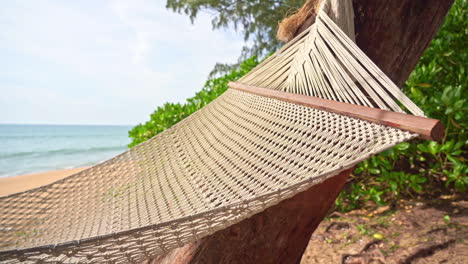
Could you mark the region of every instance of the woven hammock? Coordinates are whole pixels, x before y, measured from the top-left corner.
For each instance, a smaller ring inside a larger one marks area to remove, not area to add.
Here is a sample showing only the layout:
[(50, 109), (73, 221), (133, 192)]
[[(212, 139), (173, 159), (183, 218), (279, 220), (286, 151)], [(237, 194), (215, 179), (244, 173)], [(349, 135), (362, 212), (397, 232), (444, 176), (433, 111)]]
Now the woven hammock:
[[(423, 114), (353, 42), (354, 33), (351, 1), (324, 1), (316, 19), (316, 23), (235, 83), (230, 84), (231, 88), (211, 103), (164, 132), (118, 156), (98, 165), (43, 187), (0, 198), (0, 263), (33, 262), (74, 263), (79, 262), (136, 262), (162, 254), (232, 225), (333, 176), (372, 155), (425, 133), (422, 127), (411, 126), (424, 118)], [(388, 116), (397, 115), (409, 119), (401, 129), (374, 122)], [(350, 116), (329, 108), (333, 105), (362, 107), (358, 117)], [(403, 108), (415, 115), (403, 114)]]

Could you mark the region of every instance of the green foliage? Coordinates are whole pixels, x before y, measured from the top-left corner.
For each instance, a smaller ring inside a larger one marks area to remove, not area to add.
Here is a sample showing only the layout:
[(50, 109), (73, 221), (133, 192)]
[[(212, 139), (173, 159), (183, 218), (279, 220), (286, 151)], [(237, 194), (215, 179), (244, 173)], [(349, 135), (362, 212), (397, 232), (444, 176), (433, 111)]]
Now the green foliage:
[[(424, 54), (404, 87), (405, 93), (431, 117), (441, 120), (446, 125), (446, 136), (441, 143), (418, 140), (402, 143), (359, 164), (356, 168), (352, 177), (352, 182), (345, 191), (340, 194), (337, 204), (339, 210), (351, 210), (370, 203), (380, 205), (408, 197), (438, 195), (442, 193), (465, 192), (468, 186), (467, 146), (468, 142), (467, 129), (468, 125), (466, 91), (468, 83), (465, 71), (467, 61), (465, 49), (467, 45), (468, 20), (466, 9), (468, 0), (456, 0), (440, 31)], [(220, 2), (216, 0), (168, 0), (167, 6), (175, 11), (187, 13), (193, 20), (201, 10), (214, 12), (213, 24), (215, 28), (226, 27), (231, 23), (242, 26), (247, 40), (252, 35), (257, 46), (253, 48), (257, 54), (277, 48), (277, 43), (273, 41), (277, 23), (282, 17), (286, 7), (297, 8), (303, 1), (274, 2), (266, 1), (228, 1)], [(131, 147), (148, 139), (170, 127), (207, 104), (225, 91), (229, 81), (237, 80), (258, 64), (257, 57), (253, 57), (234, 67), (221, 70), (229, 72), (218, 78), (209, 79), (202, 90), (184, 104), (167, 103), (155, 111), (148, 122), (138, 125), (128, 133), (132, 140)], [(266, 16), (261, 5), (272, 5)]]
[(149, 139), (161, 132), (172, 126), (178, 122), (201, 108), (223, 93), (227, 88), (228, 81), (235, 81), (247, 73), (259, 63), (256, 57), (251, 57), (240, 64), (237, 68), (232, 70), (227, 74), (218, 78), (214, 78), (210, 79), (206, 82), (204, 87), (200, 92), (196, 93), (194, 97), (187, 99), (185, 103), (167, 103), (159, 107), (151, 114), (150, 118), (151, 119), (144, 124), (140, 124), (135, 127), (129, 132), (129, 136), (132, 140), (128, 147), (132, 147)]
[(467, 94), (468, 80), (465, 72), (467, 60), (466, 50), (468, 33), (467, 0), (457, 0), (445, 20), (438, 34), (423, 55), (419, 63), (411, 75), (404, 88), (405, 93), (431, 117), (441, 120), (446, 125), (446, 136), (441, 144), (431, 141), (415, 140), (409, 143), (402, 143), (386, 151), (359, 164), (354, 172), (353, 182), (346, 191), (341, 193), (337, 203), (338, 210), (349, 210), (360, 207), (370, 201), (376, 204), (381, 204), (401, 198), (419, 195), (433, 195), (450, 192), (465, 192), (468, 185), (468, 166), (466, 161), (468, 140), (467, 132), (468, 124), (468, 115)]
[(240, 30), (244, 35), (245, 40), (251, 40), (254, 45), (245, 46), (243, 52), (243, 58), (251, 56), (263, 56), (270, 52), (274, 51), (279, 47), (279, 43), (276, 37), (278, 22), (282, 20), (286, 14), (293, 12), (300, 8), (303, 4), (305, 0), (255, 0), (247, 1), (225, 0), (167, 0), (166, 7), (174, 11), (188, 15), (193, 22), (201, 11), (212, 15), (212, 24), (214, 29), (225, 28), (232, 26), (237, 30)]

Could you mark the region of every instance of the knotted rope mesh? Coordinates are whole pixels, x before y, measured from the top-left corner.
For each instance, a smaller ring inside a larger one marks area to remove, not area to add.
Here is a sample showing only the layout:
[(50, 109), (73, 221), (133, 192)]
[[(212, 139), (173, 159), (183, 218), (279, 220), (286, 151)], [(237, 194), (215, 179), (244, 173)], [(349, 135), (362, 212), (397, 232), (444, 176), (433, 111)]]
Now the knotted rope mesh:
[[(259, 87), (312, 96), (348, 103), (405, 113), (400, 104), (414, 115), (424, 116), (423, 111), (418, 107), (387, 77), (327, 15), (322, 8), (317, 16), (315, 24), (308, 29), (263, 62), (246, 75), (240, 78), (238, 82), (248, 84)], [(351, 6), (342, 12), (346, 14), (352, 11)], [(348, 14), (346, 17), (352, 18), (354, 16)], [(340, 4), (348, 3), (350, 1), (344, 1)], [(352, 19), (349, 23), (353, 23)]]
[[(1, 247), (8, 251), (0, 255), (3, 261), (20, 259), (76, 262), (82, 260), (127, 262), (140, 260), (156, 254), (163, 254), (170, 250), (229, 226), (310, 187), (372, 155), (415, 136), (411, 133), (357, 119), (233, 90), (229, 90), (212, 103), (166, 131), (127, 152), (99, 165), (41, 189), (5, 197), (0, 200)], [(50, 246), (17, 252), (14, 248), (34, 248), (43, 245)]]
[[(210, 104), (157, 136), (110, 160), (44, 187), (0, 198), (0, 261), (7, 263), (25, 262), (52, 262), (56, 263), (99, 262), (117, 263), (141, 261), (152, 256), (160, 255), (241, 221), (334, 175), (379, 152), (417, 136), (408, 132), (346, 116), (315, 109), (232, 89), (230, 89)], [(295, 56), (303, 63), (313, 63), (303, 69), (316, 72), (314, 77), (296, 70), (302, 65), (293, 59), (284, 66), (284, 72), (296, 69), (283, 78), (277, 71), (261, 73), (266, 67), (273, 69), (285, 48), (240, 80), (247, 84), (258, 85), (265, 81), (281, 80), (278, 86), (263, 85), (263, 87), (308, 94), (316, 89), (324, 91), (330, 88), (345, 90), (362, 87), (358, 78), (344, 78), (344, 72), (351, 76), (356, 68), (345, 70), (354, 64), (345, 64), (337, 52), (327, 57), (327, 67), (319, 67), (313, 56), (318, 45), (343, 45), (354, 58), (363, 56), (345, 41), (321, 43), (316, 30), (325, 27), (335, 36), (342, 33), (322, 11), (318, 17), (326, 24), (317, 23), (314, 30), (310, 30), (293, 40), (286, 50), (307, 54), (313, 59), (308, 60)], [(299, 76), (307, 76), (315, 84), (297, 88)], [(342, 81), (331, 82), (331, 76), (338, 73)], [(302, 41), (309, 34), (315, 34), (314, 40)], [(367, 71), (375, 79), (375, 69)], [(373, 103), (372, 95), (362, 93)], [(332, 70), (333, 57), (337, 66)], [(304, 50), (300, 51), (295, 45), (301, 45)], [(370, 81), (370, 89), (376, 86)], [(357, 83), (356, 87), (350, 87), (351, 83)], [(325, 83), (319, 85), (319, 78)]]

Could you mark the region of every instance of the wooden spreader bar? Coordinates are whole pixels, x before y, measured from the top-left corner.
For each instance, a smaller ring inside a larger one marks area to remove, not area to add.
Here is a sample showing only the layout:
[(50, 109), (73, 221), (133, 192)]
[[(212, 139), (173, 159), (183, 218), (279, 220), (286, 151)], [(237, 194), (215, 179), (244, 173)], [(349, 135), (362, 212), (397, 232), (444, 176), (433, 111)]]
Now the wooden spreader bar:
[(361, 119), (376, 123), (393, 127), (419, 134), (422, 138), (441, 142), (444, 135), (444, 126), (439, 120), (390, 111), (358, 105), (346, 103), (310, 96), (285, 92), (242, 84), (234, 82), (229, 82), (228, 87), (234, 89), (262, 96), (314, 108)]

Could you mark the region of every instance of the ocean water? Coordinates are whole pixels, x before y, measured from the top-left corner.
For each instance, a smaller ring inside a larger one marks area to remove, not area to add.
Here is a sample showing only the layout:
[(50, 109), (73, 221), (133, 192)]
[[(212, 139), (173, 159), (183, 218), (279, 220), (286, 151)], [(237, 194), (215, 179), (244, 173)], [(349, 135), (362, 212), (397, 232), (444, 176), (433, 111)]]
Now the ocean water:
[(89, 166), (97, 164), (127, 150), (127, 146), (130, 142), (128, 135), (128, 131), (133, 127), (129, 126), (106, 126), (84, 125), (10, 125), (0, 124), (0, 177), (4, 177), (53, 170)]

